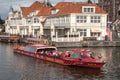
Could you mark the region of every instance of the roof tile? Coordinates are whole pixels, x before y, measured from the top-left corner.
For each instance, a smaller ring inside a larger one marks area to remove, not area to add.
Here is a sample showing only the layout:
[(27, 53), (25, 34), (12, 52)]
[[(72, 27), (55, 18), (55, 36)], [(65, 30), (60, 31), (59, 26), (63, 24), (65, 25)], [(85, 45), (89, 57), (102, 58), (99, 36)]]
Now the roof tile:
[(38, 16), (42, 16), (41, 15), (43, 16), (51, 14), (50, 13), (50, 7), (47, 6), (43, 3), (36, 1), (29, 7), (21, 7), (22, 12), (24, 17), (27, 17), (27, 15), (30, 15), (28, 14), (34, 11), (39, 10)]
[[(100, 14), (98, 13), (105, 14), (106, 14), (106, 11), (105, 11), (97, 5), (96, 4), (88, 3), (80, 3), (66, 2), (60, 2), (54, 6), (55, 9), (59, 9), (60, 10), (56, 13), (59, 14), (63, 14), (78, 13), (82, 13), (82, 6), (95, 6), (95, 11), (96, 9), (95, 13), (96, 13)], [(51, 11), (53, 7), (46, 6), (45, 4), (38, 1), (36, 1), (29, 7), (21, 7), (22, 12), (24, 17), (27, 17), (27, 15), (30, 15), (28, 14), (36, 10), (39, 10), (39, 14), (38, 12), (37, 16), (47, 16), (51, 15)]]
[(88, 3), (80, 3), (66, 2), (62, 2), (58, 3), (55, 7), (55, 8), (60, 10), (59, 11), (57, 14), (62, 14), (75, 13), (82, 13), (82, 6), (95, 6), (96, 9), (94, 10), (96, 10), (95, 13), (100, 13), (104, 14), (107, 12), (105, 11), (97, 5), (96, 4)]

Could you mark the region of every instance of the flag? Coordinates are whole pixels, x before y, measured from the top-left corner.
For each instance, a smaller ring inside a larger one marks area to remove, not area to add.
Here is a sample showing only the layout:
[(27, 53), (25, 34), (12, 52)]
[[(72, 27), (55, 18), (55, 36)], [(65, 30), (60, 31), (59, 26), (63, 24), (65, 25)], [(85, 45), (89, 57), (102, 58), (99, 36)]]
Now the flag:
[(110, 27), (107, 27), (106, 31), (108, 40), (111, 41), (112, 41), (112, 37)]

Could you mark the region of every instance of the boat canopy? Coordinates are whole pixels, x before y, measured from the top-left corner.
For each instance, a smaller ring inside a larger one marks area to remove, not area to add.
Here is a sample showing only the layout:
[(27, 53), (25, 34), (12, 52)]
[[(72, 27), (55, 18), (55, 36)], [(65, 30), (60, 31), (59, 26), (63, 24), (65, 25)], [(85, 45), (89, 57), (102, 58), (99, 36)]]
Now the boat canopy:
[(32, 47), (27, 46), (23, 49), (26, 51), (31, 52), (35, 52), (36, 50), (36, 49)]

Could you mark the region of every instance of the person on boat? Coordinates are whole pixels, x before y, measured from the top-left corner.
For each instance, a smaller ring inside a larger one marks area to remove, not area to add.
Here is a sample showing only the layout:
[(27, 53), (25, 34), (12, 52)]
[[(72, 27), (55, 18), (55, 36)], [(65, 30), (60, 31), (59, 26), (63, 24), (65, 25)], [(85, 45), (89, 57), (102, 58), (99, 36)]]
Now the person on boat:
[(94, 59), (94, 53), (93, 52), (89, 52), (89, 56)]
[(43, 39), (43, 44), (46, 45), (48, 44), (48, 40), (47, 39)]
[(65, 56), (65, 52), (63, 50), (61, 53), (61, 56), (59, 57), (64, 58)]
[(51, 55), (55, 56), (56, 54), (56, 53), (53, 49), (51, 52)]
[(41, 53), (42, 55), (44, 52), (44, 50), (42, 50)]
[(80, 58), (86, 58), (87, 56), (83, 53), (81, 51), (80, 56)]
[(66, 50), (65, 57), (70, 57), (70, 53), (71, 52), (67, 51)]
[(37, 53), (41, 54), (42, 51), (40, 50), (38, 50)]

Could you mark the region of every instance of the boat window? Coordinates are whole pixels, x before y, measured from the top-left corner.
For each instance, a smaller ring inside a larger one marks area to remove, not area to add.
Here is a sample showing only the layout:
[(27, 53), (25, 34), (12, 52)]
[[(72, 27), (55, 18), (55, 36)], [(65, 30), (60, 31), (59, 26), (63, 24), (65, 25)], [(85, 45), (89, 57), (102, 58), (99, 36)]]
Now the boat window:
[(29, 47), (25, 47), (25, 49), (23, 50), (30, 52), (35, 52), (35, 48)]
[(44, 49), (48, 51), (49, 49), (50, 51), (57, 50), (54, 48), (46, 48)]
[(44, 48), (42, 49), (38, 49), (37, 52), (39, 53), (47, 51), (47, 52), (51, 52), (51, 53), (57, 50), (54, 48)]
[(80, 53), (80, 57), (83, 58), (88, 58), (84, 53)]
[(43, 49), (38, 49), (37, 52), (42, 52)]
[(92, 52), (88, 52), (89, 56), (92, 58), (94, 58), (94, 53)]
[(79, 56), (78, 57), (79, 53), (77, 52), (76, 52), (69, 57), (74, 58), (78, 58)]

